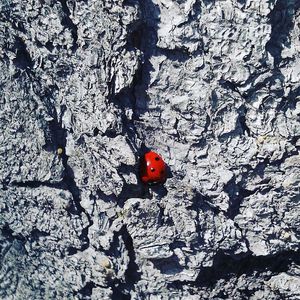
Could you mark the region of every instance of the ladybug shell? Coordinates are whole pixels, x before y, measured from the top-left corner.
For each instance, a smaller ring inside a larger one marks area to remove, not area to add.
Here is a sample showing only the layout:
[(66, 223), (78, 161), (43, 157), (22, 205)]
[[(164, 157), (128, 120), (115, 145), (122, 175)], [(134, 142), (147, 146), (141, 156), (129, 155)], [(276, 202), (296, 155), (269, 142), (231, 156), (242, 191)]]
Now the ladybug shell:
[(142, 182), (147, 184), (164, 183), (166, 180), (166, 176), (167, 174), (166, 169), (166, 165), (161, 156), (153, 151), (150, 151), (145, 154), (144, 155), (141, 160), (140, 171), (140, 175)]

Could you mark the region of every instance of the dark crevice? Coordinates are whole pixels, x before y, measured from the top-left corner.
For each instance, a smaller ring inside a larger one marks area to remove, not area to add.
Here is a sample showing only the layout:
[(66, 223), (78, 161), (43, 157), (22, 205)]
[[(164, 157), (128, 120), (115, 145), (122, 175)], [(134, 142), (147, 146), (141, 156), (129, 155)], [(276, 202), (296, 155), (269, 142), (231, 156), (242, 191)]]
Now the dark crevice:
[(81, 249), (78, 249), (74, 247), (68, 247), (66, 253), (67, 251), (67, 255), (72, 256), (70, 255), (74, 255), (78, 253), (78, 251), (81, 251)]
[(131, 298), (132, 297), (128, 294), (125, 294), (120, 291), (116, 286), (113, 286), (111, 287), (113, 292), (111, 300), (130, 300)]
[(129, 6), (133, 7), (140, 1), (138, 0), (123, 0), (123, 1), (122, 5), (125, 6)]
[(172, 275), (180, 273), (184, 270), (184, 267), (179, 264), (179, 260), (177, 256), (176, 255), (172, 255), (171, 257), (159, 259), (150, 259), (152, 262), (155, 268), (159, 270), (161, 273), (162, 274), (168, 275)]
[(33, 62), (30, 55), (28, 51), (25, 43), (20, 37), (16, 37), (14, 46), (16, 50), (16, 56), (13, 60), (13, 62), (17, 68), (24, 70), (28, 68), (31, 69), (33, 66)]
[(26, 32), (24, 25), (22, 22), (18, 21), (17, 22), (11, 21), (10, 23), (12, 27), (12, 28), (25, 34)]
[(5, 238), (5, 242), (4, 243), (0, 243), (0, 265), (2, 266), (3, 259), (11, 248), (12, 245), (14, 244), (15, 247), (18, 247), (19, 251), (19, 254), (23, 254), (27, 252), (24, 246), (27, 240), (21, 233), (17, 234), (11, 229), (7, 223), (6, 222), (2, 228), (0, 228), (0, 235)]
[(1, 228), (1, 235), (6, 237), (9, 241), (13, 241), (14, 237), (13, 233), (15, 232), (10, 228), (8, 224), (6, 224), (2, 227), (4, 228)]
[(201, 53), (193, 53), (193, 55), (187, 50), (189, 49), (181, 48), (176, 48), (172, 49), (164, 48), (159, 48), (157, 47), (158, 50), (160, 55), (164, 55), (170, 60), (175, 61), (182, 62), (182, 63), (190, 59), (194, 56), (197, 55), (201, 55)]
[(15, 232), (10, 228), (9, 224), (5, 224), (1, 229), (1, 235), (5, 237), (9, 242), (13, 242), (16, 239), (20, 241), (25, 243), (26, 239), (20, 234), (15, 234)]
[(219, 251), (215, 256), (213, 266), (201, 269), (199, 274), (195, 281), (176, 281), (169, 285), (179, 288), (186, 285), (197, 287), (209, 287), (213, 289), (215, 284), (221, 279), (228, 280), (233, 277), (239, 277), (243, 275), (250, 276), (257, 272), (264, 276), (264, 280), (270, 279), (270, 277), (282, 272), (287, 272), (293, 263), (298, 264), (300, 263), (300, 251), (285, 251), (275, 255), (259, 256), (255, 256), (249, 253), (247, 256), (238, 258), (228, 255), (221, 251)]
[[(117, 131), (113, 128), (109, 128), (101, 135), (104, 136), (105, 136), (109, 138), (116, 138), (117, 136), (121, 134), (121, 133)], [(95, 135), (95, 132), (94, 133)]]
[(228, 80), (220, 80), (219, 82), (222, 87), (228, 90), (228, 89), (232, 91), (236, 92), (240, 94), (239, 88), (238, 90), (239, 85)]
[[(224, 186), (223, 190), (228, 194), (229, 198), (229, 207), (227, 211), (227, 215), (232, 221), (239, 212), (241, 204), (245, 198), (255, 194), (258, 191), (262, 191), (267, 187), (259, 185), (255, 190), (249, 190), (244, 187), (245, 184), (252, 175), (258, 176), (263, 179), (265, 174), (265, 169), (271, 164), (269, 159), (266, 158), (260, 162), (252, 169), (249, 165), (246, 171), (243, 175), (239, 182), (237, 182), (235, 176), (226, 184)], [(268, 184), (268, 180), (263, 183)]]
[[(53, 119), (49, 123), (49, 130), (48, 135), (50, 139), (47, 142), (46, 146), (53, 151), (59, 148), (65, 149), (67, 140), (66, 141), (67, 135), (67, 130), (63, 127), (62, 123), (62, 119), (63, 115), (67, 108), (64, 106), (61, 107), (61, 114), (59, 119), (55, 107), (51, 102), (47, 106), (49, 107), (49, 113)], [(68, 164), (68, 157), (64, 151), (61, 156), (62, 162), (64, 169), (64, 173), (62, 182), (64, 183), (69, 191), (72, 195), (73, 199), (73, 205), (70, 209), (71, 213), (79, 214), (83, 212), (80, 203), (80, 193), (79, 189), (76, 184), (74, 178), (74, 174), (72, 168)], [(47, 97), (44, 97), (45, 103), (48, 103), (50, 97), (48, 94)]]
[(128, 184), (124, 181), (123, 189), (118, 197), (118, 203), (121, 208), (124, 206), (125, 201), (129, 199), (130, 198), (143, 198), (143, 194), (144, 192), (141, 186), (142, 185), (134, 184)]
[(172, 134), (177, 141), (180, 141), (181, 139), (180, 133), (178, 129), (179, 119), (177, 118), (176, 117), (175, 122), (173, 126), (173, 129), (177, 132), (174, 134)]
[(264, 173), (267, 166), (270, 165), (270, 161), (267, 157), (262, 160), (253, 168), (252, 169), (249, 165), (248, 168), (248, 172), (251, 172), (249, 173), (254, 174), (261, 177), (262, 178), (264, 177)]
[(9, 185), (17, 187), (18, 187), (37, 188), (45, 186), (51, 188), (63, 190), (67, 190), (67, 186), (63, 183), (65, 182), (57, 182), (51, 183), (53, 182), (37, 181), (26, 181), (22, 182), (12, 181), (9, 184)]
[(125, 272), (125, 276), (126, 280), (125, 281), (128, 286), (129, 283), (130, 289), (133, 289), (135, 284), (141, 279), (141, 273), (139, 272), (139, 268), (137, 264), (136, 263), (136, 257), (132, 239), (125, 225), (120, 232), (124, 241), (130, 260), (126, 271)]
[(257, 78), (262, 74), (258, 74), (254, 76), (250, 76), (250, 78), (248, 78), (242, 86), (242, 87), (248, 85), (246, 84), (251, 84), (251, 87), (246, 91), (242, 91), (244, 92), (239, 93), (242, 99), (244, 99), (247, 103), (252, 96), (256, 91), (254, 86), (253, 88), (253, 82), (254, 82), (256, 78)]
[[(144, 185), (145, 188), (144, 193), (144, 197), (140, 197), (143, 198), (149, 198), (150, 195), (148, 195), (149, 190), (151, 187), (151, 190), (155, 192), (155, 193), (158, 197), (158, 199), (161, 199), (165, 197), (168, 193), (168, 191), (166, 187), (164, 186), (164, 182), (150, 182), (146, 184), (148, 185)], [(167, 167), (167, 173), (170, 174), (169, 167)], [(167, 178), (170, 178), (170, 176), (169, 174)]]
[(185, 247), (187, 247), (186, 242), (180, 241), (175, 241), (171, 243), (169, 247), (170, 247), (171, 250), (175, 250), (177, 248), (181, 248), (181, 249)]
[(79, 294), (82, 298), (80, 299), (90, 299), (93, 290), (96, 286), (94, 282), (87, 282), (84, 287), (77, 292), (72, 295), (75, 296)]
[(141, 50), (142, 50), (142, 43), (145, 30), (145, 23), (140, 20), (139, 20), (135, 22), (128, 27), (128, 28), (127, 49), (130, 50), (133, 48), (135, 48)]
[[(217, 215), (222, 211), (211, 202), (213, 201), (209, 199), (209, 197), (200, 193), (195, 191), (195, 198), (194, 196), (191, 206), (190, 204), (190, 208), (197, 212), (200, 210), (205, 211), (211, 211), (216, 215)], [(200, 231), (200, 228), (199, 229)]]
[(77, 24), (76, 26), (70, 17), (70, 14), (71, 16), (70, 10), (67, 4), (67, 0), (59, 0), (61, 4), (63, 12), (63, 16), (61, 20), (61, 24), (65, 27), (69, 29), (71, 33), (73, 40), (73, 45), (71, 49), (73, 52), (77, 50), (78, 46), (77, 44), (78, 36), (78, 29)]
[(266, 45), (266, 49), (274, 58), (274, 63), (277, 68), (283, 60), (281, 54), (284, 47), (290, 47), (289, 33), (292, 28), (294, 23), (293, 19), (295, 12), (296, 6), (295, 2), (299, 2), (297, 1), (278, 0), (274, 8), (269, 15), (270, 21), (272, 28), (271, 36), (270, 39)]
[(65, 78), (73, 73), (73, 67), (69, 64), (65, 63), (61, 63), (57, 65), (56, 69), (56, 73), (59, 77), (63, 79), (64, 78)]
[(96, 137), (99, 133), (100, 131), (96, 126), (93, 131), (93, 136)]
[(247, 126), (246, 119), (245, 115), (240, 115), (238, 119), (242, 132), (248, 136), (251, 136), (251, 132), (249, 127)]
[(249, 53), (249, 54), (244, 56), (243, 59), (244, 62), (248, 62), (250, 59), (251, 58), (254, 47), (254, 45), (251, 45), (251, 49)]
[(48, 232), (43, 231), (36, 228), (32, 230), (30, 234), (30, 238), (31, 242), (39, 240), (40, 237), (43, 237), (50, 236), (50, 233)]
[(95, 200), (100, 199), (108, 203), (117, 203), (118, 199), (113, 193), (109, 195), (106, 194), (99, 189), (96, 191), (96, 195), (92, 195), (90, 196), (92, 200)]
[(290, 108), (295, 110), (296, 106), (297, 101), (296, 101), (300, 94), (300, 87), (298, 87), (293, 90), (291, 90), (285, 100), (289, 100), (287, 101), (286, 102), (286, 109)]
[(300, 135), (295, 135), (297, 136), (293, 136), (290, 141), (290, 143), (296, 147), (297, 149), (298, 147), (299, 149), (300, 145), (297, 146), (297, 144), (300, 138)]
[[(115, 251), (118, 243), (116, 242), (119, 235), (121, 235), (128, 253), (129, 258), (129, 262), (127, 268), (125, 272), (125, 280), (123, 281), (119, 279), (115, 279), (112, 287), (113, 291), (113, 295), (112, 299), (114, 300), (125, 299), (123, 300), (131, 299), (130, 292), (134, 290), (135, 285), (141, 278), (141, 274), (138, 266), (136, 263), (136, 257), (132, 239), (125, 225), (124, 225), (119, 232), (115, 234), (114, 241), (112, 244), (112, 251)], [(117, 254), (113, 253), (113, 257)]]
[[(49, 87), (42, 95), (38, 90), (38, 94), (42, 99), (44, 104), (47, 112), (53, 119), (47, 123), (47, 127), (44, 131), (46, 143), (44, 146), (44, 149), (51, 152), (56, 152), (58, 148), (65, 149), (67, 132), (62, 126), (62, 116), (66, 110), (66, 106), (61, 106), (61, 113), (60, 120), (55, 107), (55, 101), (53, 95), (59, 88), (56, 86)], [(38, 85), (39, 87), (39, 82)]]
[[(165, 210), (163, 206), (162, 205), (158, 205), (159, 209), (158, 224), (161, 226), (174, 226), (174, 224), (173, 220), (171, 216), (165, 214)], [(170, 249), (172, 245), (171, 243), (170, 247)], [(173, 246), (175, 243), (174, 241)]]
[(45, 43), (45, 47), (49, 50), (47, 51), (52, 52), (55, 47), (54, 46), (52, 42), (48, 41)]
[(226, 214), (229, 218), (233, 220), (235, 216), (239, 214), (241, 204), (245, 198), (250, 196), (254, 194), (256, 191), (251, 191), (242, 187), (240, 183), (236, 183), (236, 179), (232, 178), (224, 187), (224, 191), (228, 194), (229, 198), (229, 207)]

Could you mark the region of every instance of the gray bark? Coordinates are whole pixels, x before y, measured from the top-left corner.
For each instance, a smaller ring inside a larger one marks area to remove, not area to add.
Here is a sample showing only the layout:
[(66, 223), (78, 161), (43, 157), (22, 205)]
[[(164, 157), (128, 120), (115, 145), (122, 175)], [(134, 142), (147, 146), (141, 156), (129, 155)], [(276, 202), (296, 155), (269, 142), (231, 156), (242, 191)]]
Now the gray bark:
[[(0, 108), (0, 196), (0, 299), (241, 299), (300, 299), (299, 206), (300, 161), (299, 157), (300, 75), (300, 2), (295, 0), (63, 0), (1, 0), (0, 5)], [(139, 158), (149, 148), (161, 154), (168, 166), (168, 178), (165, 184), (147, 187), (139, 180)]]

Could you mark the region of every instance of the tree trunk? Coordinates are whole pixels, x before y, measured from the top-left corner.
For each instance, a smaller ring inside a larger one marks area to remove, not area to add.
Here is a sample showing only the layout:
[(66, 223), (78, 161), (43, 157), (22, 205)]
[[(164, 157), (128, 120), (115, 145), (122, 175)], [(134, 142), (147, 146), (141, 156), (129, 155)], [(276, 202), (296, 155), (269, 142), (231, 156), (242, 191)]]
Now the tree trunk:
[[(1, 88), (0, 105), (0, 185), (1, 189), (0, 216), (0, 299), (164, 299), (299, 299), (300, 273), (299, 239), (300, 133), (299, 119), (300, 111), (300, 2), (296, 0), (96, 0), (2, 0), (0, 4), (0, 84)], [(139, 177), (140, 158), (150, 149), (160, 154), (167, 166), (167, 179), (164, 184), (146, 185)]]

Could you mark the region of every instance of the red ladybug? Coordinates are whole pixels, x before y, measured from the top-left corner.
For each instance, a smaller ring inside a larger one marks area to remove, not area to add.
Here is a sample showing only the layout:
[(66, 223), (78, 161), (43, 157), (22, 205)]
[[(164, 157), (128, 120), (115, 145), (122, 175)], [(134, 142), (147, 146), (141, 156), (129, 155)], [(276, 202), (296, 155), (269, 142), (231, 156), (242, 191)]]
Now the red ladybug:
[(141, 158), (140, 171), (140, 176), (143, 183), (147, 184), (151, 184), (164, 183), (166, 180), (166, 176), (167, 174), (166, 169), (166, 165), (161, 156), (153, 151), (148, 151), (150, 152), (145, 153), (143, 157)]

